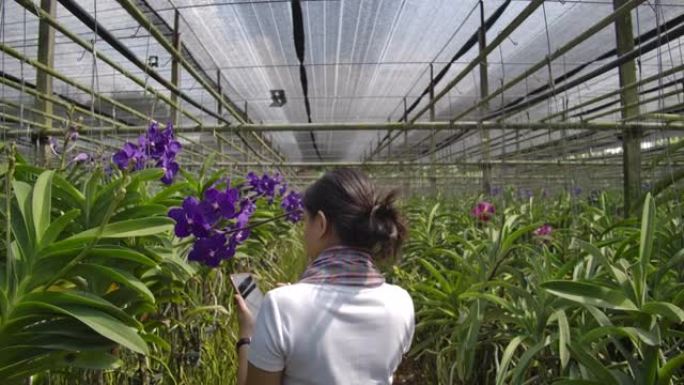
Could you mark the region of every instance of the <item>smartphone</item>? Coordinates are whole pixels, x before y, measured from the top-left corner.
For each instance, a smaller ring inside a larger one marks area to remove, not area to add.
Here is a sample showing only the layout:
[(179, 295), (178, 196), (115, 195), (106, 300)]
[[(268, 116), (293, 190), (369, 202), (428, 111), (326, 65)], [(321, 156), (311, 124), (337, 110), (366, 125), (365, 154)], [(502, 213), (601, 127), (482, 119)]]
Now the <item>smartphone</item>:
[(236, 291), (242, 296), (253, 316), (256, 318), (264, 297), (264, 296), (257, 284), (256, 280), (251, 273), (236, 273), (234, 274), (230, 274), (231, 281)]

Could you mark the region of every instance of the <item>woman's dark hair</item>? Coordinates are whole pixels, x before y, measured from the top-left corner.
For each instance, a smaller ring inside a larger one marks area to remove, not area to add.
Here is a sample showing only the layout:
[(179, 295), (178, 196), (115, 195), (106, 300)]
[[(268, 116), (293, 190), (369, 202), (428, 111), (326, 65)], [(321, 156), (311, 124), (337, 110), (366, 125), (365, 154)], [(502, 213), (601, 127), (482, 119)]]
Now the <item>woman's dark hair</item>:
[(355, 169), (343, 168), (328, 172), (307, 189), (303, 198), (303, 204), (305, 209), (311, 216), (315, 216), (319, 211), (323, 212), (344, 246), (356, 247), (370, 250), (377, 258), (395, 258), (407, 234), (406, 224), (403, 218), (395, 207), (396, 191), (391, 191), (383, 195), (379, 195), (374, 185), (363, 172)]

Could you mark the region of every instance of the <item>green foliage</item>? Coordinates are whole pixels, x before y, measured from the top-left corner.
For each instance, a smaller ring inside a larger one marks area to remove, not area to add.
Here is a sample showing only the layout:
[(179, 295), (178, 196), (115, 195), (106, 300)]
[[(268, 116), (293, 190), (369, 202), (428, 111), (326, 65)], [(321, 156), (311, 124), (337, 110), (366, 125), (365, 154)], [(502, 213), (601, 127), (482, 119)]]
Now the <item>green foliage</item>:
[(93, 173), (87, 181), (72, 183), (50, 170), (46, 171), (22, 164), (13, 165), (5, 178), (5, 199), (10, 210), (3, 212), (8, 232), (0, 266), (2, 274), (0, 317), (0, 377), (10, 383), (17, 383), (29, 375), (62, 367), (77, 367), (91, 369), (110, 369), (120, 366), (121, 361), (114, 352), (118, 345), (140, 354), (149, 354), (148, 345), (143, 338), (144, 326), (139, 320), (137, 309), (154, 304), (156, 298), (143, 281), (146, 272), (159, 267), (159, 263), (145, 255), (147, 247), (163, 245), (158, 236), (168, 234), (173, 222), (163, 215), (147, 216), (131, 220), (113, 221), (115, 215), (124, 210), (134, 210), (143, 203), (128, 199), (142, 186), (139, 182), (143, 175), (126, 176), (109, 183), (103, 182), (101, 173)]
[(226, 177), (225, 171), (204, 175), (207, 169), (167, 187), (160, 186), (161, 169), (146, 169), (133, 173), (107, 176), (97, 168), (90, 173), (44, 170), (12, 157), (3, 175), (4, 206), (0, 211), (5, 228), (0, 259), (0, 376), (3, 384), (21, 383), (31, 375), (35, 383), (63, 384), (180, 383), (234, 383), (236, 360), (233, 347), (237, 336), (232, 297), (233, 293), (227, 274), (236, 271), (255, 271), (265, 291), (280, 282), (295, 281), (305, 263), (296, 227), (276, 219), (282, 212), (278, 205), (260, 201), (252, 222), (266, 222), (252, 229), (252, 235), (240, 248), (235, 258), (220, 269), (210, 269), (185, 262), (190, 243), (173, 237), (173, 221), (166, 216), (170, 206), (178, 206), (186, 195), (200, 195), (215, 182)]
[[(476, 199), (438, 200), (414, 199), (406, 203), (411, 232), (402, 261), (388, 272), (389, 280), (408, 289), (416, 305), (417, 332), (409, 358), (433, 384), (675, 385), (683, 382), (684, 250), (680, 196), (670, 200), (646, 195), (638, 217), (622, 219), (619, 198), (606, 192), (589, 201), (565, 196), (517, 201), (508, 193), (496, 200), (497, 214), (490, 223), (480, 223), (468, 214)], [(252, 221), (261, 223), (231, 261), (218, 269), (208, 269), (184, 262), (190, 245), (173, 237), (166, 212), (189, 194), (200, 195), (211, 185), (227, 175), (225, 171), (210, 172), (210, 158), (199, 174), (184, 173), (185, 178), (166, 188), (157, 183), (162, 171), (153, 169), (108, 178), (100, 169), (87, 173), (43, 170), (13, 158), (1, 168), (3, 234), (0, 252), (0, 376), (3, 384), (20, 383), (31, 374), (36, 384), (234, 384), (236, 365), (234, 343), (237, 337), (229, 272), (253, 271), (265, 291), (279, 282), (294, 282), (306, 264), (299, 234), (300, 229), (273, 219), (279, 214), (278, 208), (261, 201)], [(535, 237), (532, 231), (546, 222), (556, 229), (550, 237)]]
[[(653, 196), (646, 196), (640, 221), (635, 218), (619, 219), (618, 203), (612, 195), (602, 194), (598, 199), (585, 201), (563, 196), (541, 202), (537, 200), (496, 202), (499, 215), (490, 223), (479, 223), (468, 214), (475, 200), (433, 202), (413, 199), (407, 206), (413, 231), (402, 264), (392, 272), (394, 281), (408, 289), (414, 299), (417, 311), (417, 333), (411, 355), (422, 362), (435, 362), (433, 382), (441, 384), (613, 384), (617, 385), (678, 384), (684, 379), (681, 354), (684, 293), (681, 283), (684, 242), (679, 202), (663, 200), (657, 206)], [(531, 232), (542, 223), (550, 223), (555, 229), (550, 238), (535, 237)]]

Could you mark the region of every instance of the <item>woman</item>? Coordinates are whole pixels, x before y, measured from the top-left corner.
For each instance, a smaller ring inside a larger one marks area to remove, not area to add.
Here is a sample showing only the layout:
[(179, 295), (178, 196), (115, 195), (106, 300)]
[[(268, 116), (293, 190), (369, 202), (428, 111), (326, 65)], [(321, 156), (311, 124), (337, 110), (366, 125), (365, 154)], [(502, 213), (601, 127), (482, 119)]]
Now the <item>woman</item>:
[(406, 235), (406, 226), (394, 205), (394, 192), (379, 198), (370, 180), (359, 170), (339, 169), (328, 173), (312, 185), (304, 194), (304, 243), (307, 256), (311, 262), (298, 283), (277, 288), (267, 293), (255, 322), (241, 297), (236, 296), (240, 326), (238, 385), (363, 384), (391, 384), (394, 372), (410, 346), (414, 329), (414, 312), (412, 300), (405, 290), (387, 283), (372, 261), (395, 257)]

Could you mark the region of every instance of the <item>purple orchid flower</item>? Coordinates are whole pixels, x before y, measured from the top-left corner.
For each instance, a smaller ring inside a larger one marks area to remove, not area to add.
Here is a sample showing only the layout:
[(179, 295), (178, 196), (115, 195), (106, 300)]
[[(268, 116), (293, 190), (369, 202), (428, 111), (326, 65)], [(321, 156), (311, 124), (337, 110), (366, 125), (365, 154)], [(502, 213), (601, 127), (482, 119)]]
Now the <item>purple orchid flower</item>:
[(176, 224), (174, 229), (177, 237), (186, 237), (192, 234), (193, 235), (199, 238), (209, 236), (211, 227), (202, 214), (199, 201), (193, 197), (186, 197), (181, 208), (173, 208), (168, 212), (168, 216), (175, 220)]
[(161, 178), (161, 182), (167, 185), (173, 184), (173, 180), (180, 169), (180, 167), (178, 163), (172, 160), (165, 161), (162, 164), (162, 168), (164, 172), (164, 176)]
[(246, 199), (241, 202), (241, 210), (237, 217), (236, 224), (237, 228), (241, 228), (246, 226), (249, 220), (256, 209), (256, 205), (249, 199)]
[(144, 165), (146, 158), (145, 156), (138, 146), (132, 143), (128, 142), (124, 144), (122, 149), (113, 155), (112, 159), (119, 169), (124, 170), (128, 169), (132, 163), (137, 171), (138, 170), (144, 168)]
[(288, 187), (288, 183), (284, 182), (285, 183), (282, 183), (280, 187), (278, 192), (279, 196), (283, 196), (286, 192)]
[(146, 162), (149, 160), (155, 161), (156, 167), (160, 167), (164, 170), (164, 174), (161, 180), (164, 184), (171, 184), (179, 171), (180, 167), (175, 158), (182, 148), (182, 144), (174, 139), (173, 129), (169, 123), (164, 131), (159, 131), (159, 126), (157, 122), (152, 122), (146, 133), (138, 137), (137, 145), (133, 143), (127, 142), (121, 150), (114, 154), (112, 158), (113, 162), (122, 170), (128, 169), (132, 163), (135, 170), (139, 170), (145, 167)]
[(72, 164), (77, 163), (75, 164), (91, 161), (92, 159), (91, 155), (87, 153), (80, 153), (73, 157), (69, 163)]
[(217, 189), (212, 187), (205, 191), (205, 198), (201, 204), (202, 211), (209, 222), (214, 223), (222, 217), (228, 219), (235, 217), (237, 210), (237, 205), (239, 197), (239, 192), (235, 189), (229, 189), (225, 192), (222, 192)]
[(49, 148), (51, 151), (55, 156), (59, 156), (61, 150), (57, 141), (54, 137), (50, 136), (49, 138), (48, 136), (48, 144)]
[(76, 128), (72, 126), (72, 127), (69, 128), (66, 135), (66, 140), (69, 142), (74, 142), (78, 140), (79, 136), (79, 134)]
[(302, 199), (301, 195), (291, 190), (283, 199), (281, 203), (281, 208), (287, 213), (286, 218), (289, 221), (295, 223), (300, 221), (303, 214), (303, 210)]
[(247, 175), (246, 178), (248, 183), (252, 188), (254, 190), (258, 192), (260, 188), (260, 179), (254, 172), (250, 171)]
[(553, 231), (553, 227), (549, 224), (545, 224), (534, 230), (533, 234), (536, 236), (543, 237), (547, 237), (551, 235)]
[(495, 213), (495, 208), (493, 204), (486, 201), (482, 201), (477, 203), (475, 207), (471, 211), (471, 215), (476, 218), (480, 221), (485, 222), (489, 221)]
[(188, 260), (204, 263), (206, 266), (215, 267), (219, 266), (222, 261), (230, 258), (234, 255), (234, 251), (231, 252), (231, 248), (226, 246), (226, 236), (220, 233), (208, 237), (199, 239), (194, 243), (193, 247), (188, 256)]

